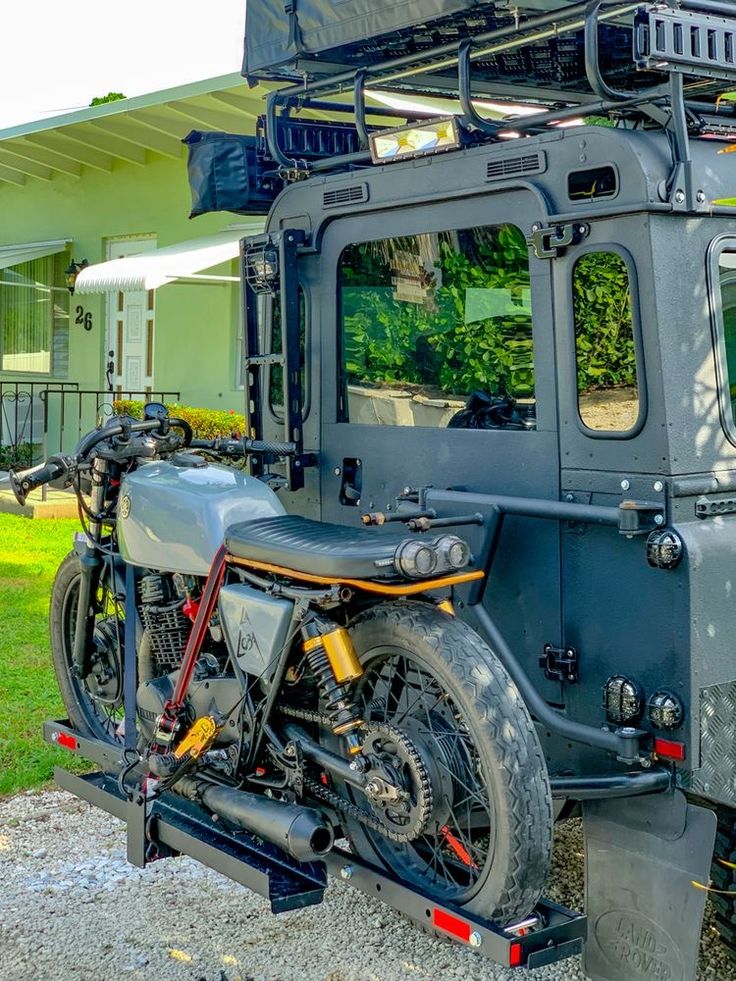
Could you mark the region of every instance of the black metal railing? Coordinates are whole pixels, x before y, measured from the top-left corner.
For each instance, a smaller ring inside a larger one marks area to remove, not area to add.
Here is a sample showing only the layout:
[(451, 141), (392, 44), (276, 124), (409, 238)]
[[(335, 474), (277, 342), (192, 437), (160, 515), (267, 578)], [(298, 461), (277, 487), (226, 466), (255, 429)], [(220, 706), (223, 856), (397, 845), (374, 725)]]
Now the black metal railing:
[(100, 390), (84, 390), (64, 394), (60, 424), (59, 450), (69, 451), (81, 438), (86, 433), (115, 413), (114, 403), (135, 401), (147, 403), (153, 401), (163, 402), (180, 400), (181, 394), (177, 391), (133, 391), (117, 390), (113, 392)]
[(79, 386), (75, 383), (58, 382), (0, 381), (0, 469), (23, 468), (31, 466), (46, 456), (46, 439), (49, 428), (49, 413), (50, 403), (56, 400), (63, 406), (66, 395), (77, 394)]
[(81, 389), (76, 382), (0, 381), (0, 470), (28, 468), (54, 453), (71, 451), (83, 434), (94, 428), (98, 423), (114, 413), (114, 403), (118, 401), (179, 401), (181, 392), (167, 391), (110, 391)]

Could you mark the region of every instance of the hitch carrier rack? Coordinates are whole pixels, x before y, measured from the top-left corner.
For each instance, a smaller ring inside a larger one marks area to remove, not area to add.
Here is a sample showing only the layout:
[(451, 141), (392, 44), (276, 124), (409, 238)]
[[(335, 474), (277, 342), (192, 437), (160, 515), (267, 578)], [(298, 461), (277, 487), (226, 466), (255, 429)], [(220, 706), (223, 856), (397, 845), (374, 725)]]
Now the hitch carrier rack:
[(160, 858), (187, 855), (267, 898), (274, 914), (322, 903), (328, 872), (408, 917), (422, 929), (476, 950), (482, 955), (503, 966), (534, 969), (581, 953), (587, 925), (586, 916), (542, 898), (529, 918), (507, 928), (432, 899), (343, 849), (335, 846), (322, 862), (300, 863), (276, 847), (244, 831), (232, 832), (198, 805), (168, 791), (149, 803), (140, 796), (131, 800), (118, 785), (122, 746), (80, 735), (67, 720), (44, 723), (43, 740), (97, 764), (102, 769), (81, 776), (57, 766), (53, 775), (58, 786), (126, 823), (128, 862), (142, 868)]

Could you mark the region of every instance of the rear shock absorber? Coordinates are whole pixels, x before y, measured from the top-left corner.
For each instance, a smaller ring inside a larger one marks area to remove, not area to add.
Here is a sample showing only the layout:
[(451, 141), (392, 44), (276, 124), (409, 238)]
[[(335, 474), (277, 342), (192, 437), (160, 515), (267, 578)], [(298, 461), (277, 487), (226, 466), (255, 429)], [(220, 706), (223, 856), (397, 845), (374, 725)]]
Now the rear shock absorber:
[(303, 647), (308, 664), (317, 681), (325, 701), (325, 710), (331, 722), (333, 733), (346, 739), (351, 755), (359, 753), (363, 744), (357, 732), (363, 721), (351, 698), (350, 685), (361, 676), (363, 672), (348, 631), (325, 618), (315, 617), (302, 626)]

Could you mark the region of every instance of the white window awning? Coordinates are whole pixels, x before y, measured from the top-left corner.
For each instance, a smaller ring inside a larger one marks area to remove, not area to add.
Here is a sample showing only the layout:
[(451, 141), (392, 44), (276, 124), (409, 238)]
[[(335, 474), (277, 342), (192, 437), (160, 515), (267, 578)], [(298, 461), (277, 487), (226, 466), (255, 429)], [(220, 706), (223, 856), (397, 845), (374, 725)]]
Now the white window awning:
[(5, 245), (0, 246), (0, 269), (5, 269), (35, 259), (42, 258), (65, 251), (72, 240), (68, 239), (63, 239), (21, 244)]
[(191, 280), (205, 283), (237, 281), (237, 277), (199, 275), (205, 270), (237, 257), (239, 253), (239, 242), (243, 237), (259, 234), (264, 230), (265, 220), (261, 219), (252, 223), (235, 226), (214, 235), (185, 241), (174, 245), (144, 251), (137, 254), (87, 266), (79, 274), (75, 282), (75, 294), (86, 294), (128, 291), (153, 290), (178, 280)]

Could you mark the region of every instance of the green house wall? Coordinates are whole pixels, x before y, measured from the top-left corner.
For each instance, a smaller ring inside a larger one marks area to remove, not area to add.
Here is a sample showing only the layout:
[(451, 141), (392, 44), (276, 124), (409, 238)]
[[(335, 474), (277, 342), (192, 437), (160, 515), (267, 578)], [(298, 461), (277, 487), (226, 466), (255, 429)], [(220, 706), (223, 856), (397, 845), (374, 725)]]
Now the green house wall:
[[(123, 236), (156, 235), (158, 248), (220, 231), (239, 218), (222, 213), (188, 220), (190, 200), (185, 157), (177, 160), (149, 154), (149, 161), (144, 167), (116, 161), (110, 173), (84, 168), (80, 178), (58, 177), (46, 182), (31, 179), (22, 188), (4, 184), (0, 189), (0, 245), (69, 238), (74, 260), (85, 258), (91, 263), (105, 261), (107, 240)], [(154, 351), (154, 390), (179, 391), (184, 404), (243, 411), (243, 391), (237, 387), (240, 289), (238, 284), (198, 284), (172, 283), (156, 291)], [(101, 295), (72, 297), (72, 309), (79, 303), (93, 314), (93, 329), (89, 332), (70, 321), (68, 377), (52, 380), (76, 382), (83, 389), (104, 389), (106, 298)], [(48, 380), (48, 376), (0, 372), (0, 381)], [(236, 276), (237, 261), (207, 271)]]

